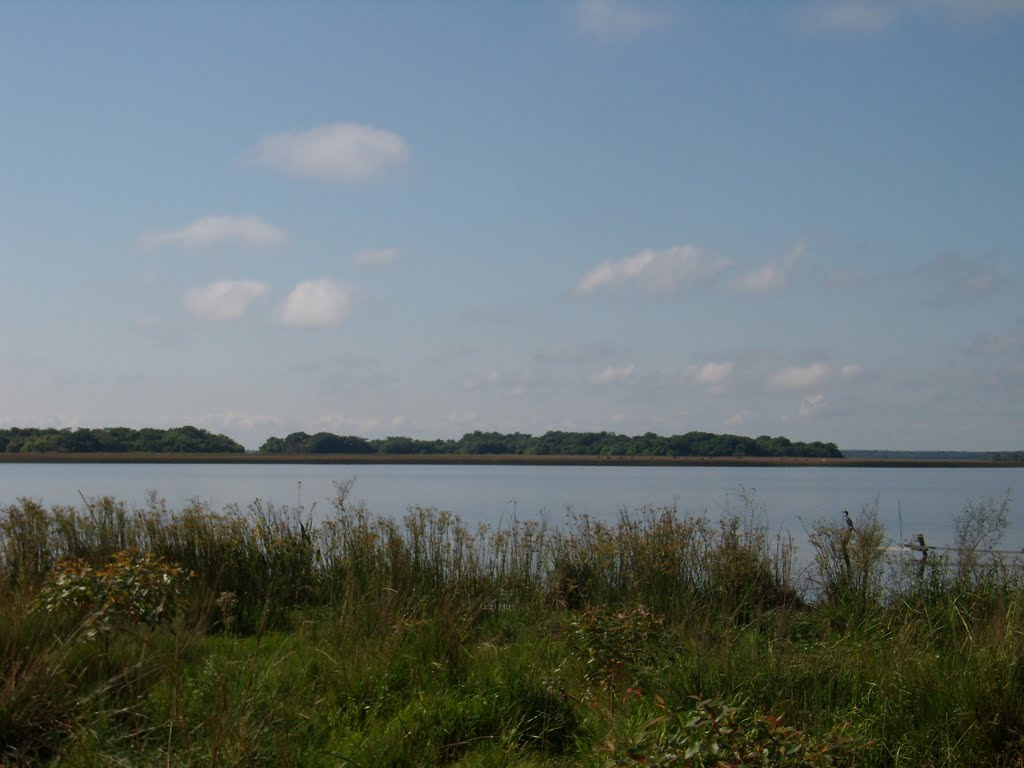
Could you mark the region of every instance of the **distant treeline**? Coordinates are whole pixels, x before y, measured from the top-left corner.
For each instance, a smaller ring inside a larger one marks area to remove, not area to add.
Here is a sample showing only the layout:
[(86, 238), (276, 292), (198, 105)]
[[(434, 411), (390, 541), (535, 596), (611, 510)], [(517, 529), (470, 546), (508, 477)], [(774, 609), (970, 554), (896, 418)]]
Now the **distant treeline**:
[(243, 446), (226, 436), (191, 426), (183, 426), (169, 429), (142, 428), (137, 430), (125, 427), (64, 429), (16, 428), (0, 429), (0, 453), (60, 452), (73, 453), (105, 452), (188, 453), (239, 453), (245, 450)]
[(1017, 463), (1024, 462), (1024, 451), (995, 452), (987, 451), (931, 451), (923, 450), (919, 451), (907, 450), (848, 450), (844, 452), (846, 458), (861, 459), (880, 459), (950, 461), (984, 461)]
[(683, 435), (661, 436), (650, 432), (635, 437), (608, 432), (572, 432), (550, 431), (540, 436), (518, 433), (509, 434), (474, 431), (457, 440), (422, 440), (398, 436), (372, 440), (356, 436), (342, 436), (325, 432), (313, 434), (298, 431), (283, 438), (271, 437), (258, 449), (265, 454), (476, 454), (618, 456), (789, 457), (842, 458), (842, 454), (834, 443), (812, 442), (794, 442), (784, 437), (760, 436), (756, 438), (694, 431)]

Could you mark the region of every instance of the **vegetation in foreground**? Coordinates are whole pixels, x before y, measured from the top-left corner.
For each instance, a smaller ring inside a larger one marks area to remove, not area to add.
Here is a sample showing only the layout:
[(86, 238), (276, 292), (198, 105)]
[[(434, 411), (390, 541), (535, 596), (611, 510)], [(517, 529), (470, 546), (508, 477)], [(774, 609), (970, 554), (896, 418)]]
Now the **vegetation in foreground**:
[(611, 526), (579, 516), (556, 530), (535, 522), (472, 530), (446, 512), (412, 508), (401, 522), (347, 504), (347, 485), (326, 517), (262, 504), (216, 512), (198, 504), (173, 512), (154, 496), (144, 509), (130, 509), (109, 497), (47, 510), (28, 499), (0, 510), (0, 760), (12, 765), (523, 766), (1019, 766), (1024, 764), (1024, 583), (1014, 563), (986, 557), (1006, 527), (1010, 496), (969, 503), (956, 522), (958, 558), (908, 562), (888, 556), (873, 506), (863, 508), (852, 531), (841, 521), (817, 521), (808, 532), (813, 563), (796, 573), (791, 541), (767, 533), (756, 498), (740, 490), (720, 521), (680, 516), (674, 508), (636, 510)]

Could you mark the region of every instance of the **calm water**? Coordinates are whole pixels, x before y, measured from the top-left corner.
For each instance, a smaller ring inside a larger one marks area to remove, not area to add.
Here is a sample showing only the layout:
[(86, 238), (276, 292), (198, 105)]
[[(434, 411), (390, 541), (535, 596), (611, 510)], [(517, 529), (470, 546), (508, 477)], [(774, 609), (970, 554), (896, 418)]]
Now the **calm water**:
[(28, 497), (52, 504), (81, 504), (81, 497), (110, 495), (141, 506), (152, 489), (176, 509), (197, 498), (218, 509), (230, 503), (246, 504), (256, 498), (278, 505), (313, 507), (314, 517), (328, 513), (335, 482), (355, 480), (351, 496), (379, 515), (400, 516), (412, 505), (450, 510), (471, 523), (503, 524), (513, 519), (546, 519), (552, 526), (563, 523), (568, 509), (613, 522), (622, 509), (676, 504), (682, 514), (705, 514), (717, 520), (725, 509), (743, 511), (741, 493), (753, 493), (768, 525), (775, 531), (788, 531), (798, 543), (805, 540), (804, 528), (823, 516), (839, 522), (844, 507), (854, 516), (877, 498), (880, 518), (893, 542), (900, 539), (900, 518), (904, 537), (921, 530), (933, 545), (952, 544), (953, 518), (967, 502), (1014, 492), (1009, 531), (1003, 544), (1010, 549), (1024, 548), (1024, 468), (936, 469), (789, 467), (564, 467), (355, 465), (0, 464), (0, 506)]

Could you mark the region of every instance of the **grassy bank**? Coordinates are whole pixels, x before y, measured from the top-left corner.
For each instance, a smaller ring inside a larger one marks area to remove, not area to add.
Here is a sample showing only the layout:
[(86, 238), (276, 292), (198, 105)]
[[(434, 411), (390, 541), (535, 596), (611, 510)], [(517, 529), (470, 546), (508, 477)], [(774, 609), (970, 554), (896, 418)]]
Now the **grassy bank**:
[(0, 756), (9, 763), (56, 765), (536, 766), (675, 765), (1023, 765), (1024, 749), (1024, 581), (1011, 563), (981, 557), (1005, 527), (1009, 498), (971, 504), (957, 522), (959, 553), (955, 566), (934, 556), (926, 563), (895, 560), (882, 550), (883, 536), (871, 506), (855, 516), (856, 528), (821, 520), (809, 532), (814, 564), (796, 573), (790, 543), (765, 531), (756, 500), (747, 496), (720, 520), (681, 517), (675, 509), (639, 509), (610, 526), (579, 516), (557, 531), (529, 521), (502, 529), (470, 528), (446, 513), (416, 508), (398, 522), (349, 505), (343, 485), (329, 514), (315, 525), (306, 510), (267, 507), (170, 510), (156, 497), (140, 510), (106, 498), (48, 510), (26, 500), (0, 511)]

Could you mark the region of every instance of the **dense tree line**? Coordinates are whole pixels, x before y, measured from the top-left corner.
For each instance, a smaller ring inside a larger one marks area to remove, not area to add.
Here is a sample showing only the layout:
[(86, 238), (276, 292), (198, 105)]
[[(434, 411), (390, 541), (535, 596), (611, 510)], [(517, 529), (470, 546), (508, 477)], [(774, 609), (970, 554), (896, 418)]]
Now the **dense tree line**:
[(166, 429), (145, 428), (135, 429), (124, 427), (64, 429), (16, 428), (0, 429), (0, 452), (13, 453), (46, 452), (65, 452), (69, 453), (92, 452), (205, 453), (233, 453), (244, 452), (244, 447), (227, 436), (191, 426)]
[(842, 454), (834, 443), (812, 442), (794, 442), (784, 437), (753, 437), (693, 431), (683, 435), (661, 436), (650, 432), (636, 437), (609, 432), (576, 432), (550, 431), (540, 436), (518, 433), (509, 434), (475, 431), (457, 440), (419, 440), (407, 437), (395, 436), (372, 440), (356, 436), (340, 436), (325, 432), (313, 434), (298, 431), (283, 438), (271, 437), (260, 448), (260, 453), (273, 454), (374, 454), (496, 454), (529, 455), (760, 457), (795, 457), (842, 458)]
[[(683, 435), (663, 436), (654, 433), (632, 436), (608, 432), (580, 432), (550, 431), (542, 435), (473, 431), (458, 439), (424, 440), (401, 436), (370, 440), (360, 436), (297, 432), (284, 437), (269, 437), (259, 449), (264, 454), (377, 454), (525, 455), (763, 457), (804, 457), (839, 458), (843, 455), (834, 443), (794, 442), (784, 437), (752, 437), (692, 431)], [(167, 429), (114, 427), (66, 429), (20, 428), (0, 429), (0, 453), (60, 452), (71, 453), (103, 452), (188, 453), (242, 453), (244, 447), (228, 437), (191, 426)]]
[(994, 461), (1001, 462), (1020, 463), (1024, 462), (1024, 451), (1009, 451), (1007, 452), (995, 452), (991, 454), (991, 459)]
[(1018, 463), (1024, 462), (1024, 451), (993, 452), (989, 451), (907, 450), (886, 450), (876, 449), (868, 450), (856, 449), (844, 451), (846, 458), (879, 460), (884, 459), (929, 461), (984, 461)]

